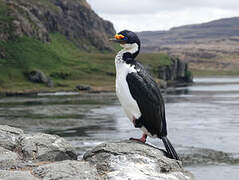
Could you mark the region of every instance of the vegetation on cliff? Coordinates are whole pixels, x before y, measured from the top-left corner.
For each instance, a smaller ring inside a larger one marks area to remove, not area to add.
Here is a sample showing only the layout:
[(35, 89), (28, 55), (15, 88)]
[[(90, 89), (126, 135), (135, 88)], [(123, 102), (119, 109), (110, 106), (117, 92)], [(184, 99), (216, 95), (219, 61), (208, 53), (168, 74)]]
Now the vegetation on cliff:
[[(114, 83), (114, 75), (115, 71), (114, 64), (114, 53), (104, 53), (97, 51), (93, 53), (89, 53), (80, 49), (72, 42), (68, 40), (62, 35), (58, 33), (50, 34), (51, 43), (45, 43), (35, 39), (27, 37), (22, 37), (15, 40), (3, 41), (0, 42), (0, 46), (4, 47), (6, 58), (2, 58), (0, 61), (0, 91), (19, 91), (46, 90), (47, 87), (43, 84), (38, 84), (28, 81), (25, 75), (28, 72), (39, 69), (48, 75), (55, 82), (55, 88), (51, 90), (57, 90), (61, 89), (65, 90), (70, 89), (74, 89), (75, 85), (84, 84), (90, 85), (97, 90), (112, 90)], [(164, 64), (166, 65), (171, 63), (170, 58), (164, 54), (142, 54), (138, 59), (145, 64), (148, 64), (153, 70), (156, 76), (157, 69), (159, 64)]]

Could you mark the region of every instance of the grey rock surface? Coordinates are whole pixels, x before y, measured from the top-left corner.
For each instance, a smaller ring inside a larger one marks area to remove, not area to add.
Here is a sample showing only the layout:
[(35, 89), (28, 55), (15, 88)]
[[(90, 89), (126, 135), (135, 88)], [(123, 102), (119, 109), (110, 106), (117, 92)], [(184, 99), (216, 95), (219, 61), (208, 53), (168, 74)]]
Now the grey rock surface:
[[(68, 180), (99, 180), (104, 179), (123, 180), (127, 179), (136, 180), (142, 179), (149, 180), (194, 180), (193, 175), (182, 168), (182, 162), (167, 158), (164, 151), (150, 145), (128, 140), (124, 141), (110, 142), (99, 145), (84, 154), (83, 160), (76, 160), (77, 156), (73, 147), (65, 140), (58, 136), (40, 133), (30, 134), (25, 134), (22, 130), (8, 126), (0, 126), (0, 132), (2, 133), (0, 139), (0, 179), (7, 180), (34, 180), (38, 179), (47, 180), (57, 180), (61, 179)], [(10, 142), (8, 146), (6, 142)]]
[(60, 161), (69, 159), (76, 160), (77, 156), (73, 147), (64, 139), (58, 136), (45, 134), (41, 133), (38, 133), (34, 134), (25, 134), (20, 137), (19, 141), (19, 145), (23, 154), (23, 158), (27, 160), (46, 161)]
[(52, 180), (65, 179), (72, 180), (76, 179), (81, 180), (88, 180), (86, 179), (92, 180), (96, 180), (100, 179), (96, 169), (87, 162), (69, 160), (65, 160), (67, 161), (57, 162), (40, 166), (34, 169), (33, 169), (32, 173), (36, 176), (43, 179), (44, 180)]
[(16, 128), (5, 125), (0, 125), (0, 146), (9, 150), (14, 150), (16, 147), (18, 143), (17, 139), (21, 136), (19, 135), (23, 135), (23, 130)]
[(107, 179), (129, 179), (134, 180), (143, 179), (147, 179), (174, 180), (193, 180), (194, 178), (192, 174), (184, 170), (181, 166), (181, 162), (171, 159), (167, 158), (162, 150), (156, 148), (149, 145), (136, 142), (132, 141), (121, 141), (115, 142), (102, 144), (96, 147), (92, 150), (85, 153), (84, 160), (89, 161), (92, 165), (96, 166), (98, 173), (103, 176)]
[(60, 161), (69, 159), (72, 160), (76, 160), (77, 156), (75, 150), (70, 143), (69, 143), (64, 139), (58, 136), (40, 133), (30, 134), (26, 134), (20, 129), (4, 125), (0, 125), (0, 155), (1, 153), (0, 161), (0, 168), (1, 166), (1, 162), (7, 162), (10, 168), (10, 164), (14, 164), (13, 161), (17, 159), (24, 161), (32, 161), (36, 162), (45, 161)]
[(0, 179), (3, 180), (39, 180), (39, 178), (34, 177), (31, 173), (30, 171), (14, 171), (0, 170)]
[(21, 162), (19, 158), (17, 153), (11, 151), (3, 148), (4, 147), (0, 147), (0, 169), (9, 169), (16, 166), (19, 162)]

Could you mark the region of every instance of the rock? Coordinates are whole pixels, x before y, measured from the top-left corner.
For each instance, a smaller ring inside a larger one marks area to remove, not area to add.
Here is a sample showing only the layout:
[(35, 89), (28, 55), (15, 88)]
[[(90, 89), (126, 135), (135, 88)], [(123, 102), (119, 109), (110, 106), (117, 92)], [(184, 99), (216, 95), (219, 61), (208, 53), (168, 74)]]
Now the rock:
[(43, 71), (38, 70), (34, 70), (26, 73), (25, 74), (29, 80), (35, 83), (43, 83), (47, 85), (49, 86), (47, 87), (52, 87), (54, 86), (53, 81), (42, 72)]
[(0, 169), (10, 169), (14, 167), (19, 163), (20, 163), (20, 160), (17, 153), (13, 152), (3, 148), (4, 147), (0, 147)]
[(227, 164), (231, 165), (232, 164), (239, 164), (239, 154), (233, 153), (224, 152), (211, 149), (194, 147), (181, 147), (177, 148), (177, 152), (178, 151), (183, 162), (183, 165), (186, 166), (190, 166), (209, 165)]
[(173, 81), (184, 82), (188, 83), (192, 82), (192, 75), (190, 71), (188, 71), (188, 64), (184, 62), (177, 58), (171, 57), (171, 64), (169, 65), (163, 66), (159, 66), (158, 71), (158, 78), (167, 81)]
[(0, 125), (0, 179), (8, 180), (33, 180), (37, 179), (52, 180), (64, 179), (67, 180), (79, 180), (87, 179), (91, 180), (112, 179), (127, 179), (136, 180), (141, 179), (164, 180), (194, 180), (193, 175), (182, 168), (182, 162), (167, 158), (164, 151), (149, 145), (140, 143), (133, 141), (122, 141), (105, 143), (95, 147), (93, 150), (89, 151), (84, 154), (83, 160), (77, 161), (77, 156), (72, 146), (65, 140), (58, 136), (40, 133), (30, 134), (25, 134), (21, 129)]
[(83, 158), (87, 161), (96, 167), (99, 174), (107, 179), (129, 179), (133, 180), (144, 179), (150, 179), (154, 180), (158, 179), (163, 180), (195, 180), (192, 174), (184, 170), (181, 166), (181, 162), (171, 159), (167, 158), (162, 150), (156, 148), (149, 145), (140, 143), (133, 141), (120, 141), (118, 142), (105, 143), (95, 147), (94, 149), (85, 153)]
[(16, 128), (5, 125), (0, 125), (0, 146), (6, 149), (13, 151), (17, 147), (18, 143), (18, 139), (22, 134), (23, 136), (23, 130)]
[(30, 72), (29, 71), (28, 76), (29, 80), (33, 82), (40, 83), (48, 83), (48, 78), (42, 71), (38, 70), (34, 70)]
[(88, 91), (92, 89), (90, 86), (81, 85), (77, 85), (76, 88), (77, 90), (84, 91)]
[(33, 176), (30, 171), (12, 171), (0, 170), (0, 179), (3, 180), (39, 180), (39, 179)]
[(60, 161), (70, 159), (74, 160), (78, 158), (75, 151), (73, 147), (64, 139), (58, 136), (54, 135), (50, 135), (41, 133), (36, 133), (38, 134), (25, 134), (20, 137), (19, 142), (19, 149), (21, 149), (21, 151), (25, 160), (46, 161)]
[(49, 79), (47, 83), (47, 86), (51, 88), (54, 87), (54, 83), (53, 80)]
[(73, 147), (64, 139), (58, 136), (40, 133), (32, 134), (26, 134), (20, 129), (4, 125), (0, 125), (0, 156), (1, 154), (0, 163), (0, 169), (5, 169), (13, 167), (13, 165), (16, 167), (22, 167), (27, 164), (22, 163), (22, 161), (28, 162), (31, 161), (37, 162), (44, 161), (60, 161), (69, 159), (72, 160), (76, 160), (77, 156), (75, 151)]
[(34, 169), (33, 169), (32, 173), (36, 176), (45, 180), (56, 180), (60, 179), (69, 180), (83, 180), (87, 179), (92, 180), (98, 180), (100, 179), (98, 174), (96, 168), (91, 166), (88, 162), (74, 161), (67, 160), (65, 161), (59, 162), (43, 165), (40, 166)]

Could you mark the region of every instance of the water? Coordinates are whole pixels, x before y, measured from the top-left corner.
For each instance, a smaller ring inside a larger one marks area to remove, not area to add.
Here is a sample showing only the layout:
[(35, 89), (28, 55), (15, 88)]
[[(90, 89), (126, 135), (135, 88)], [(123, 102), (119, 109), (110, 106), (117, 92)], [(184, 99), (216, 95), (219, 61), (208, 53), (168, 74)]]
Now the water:
[[(184, 161), (184, 166), (194, 174), (198, 180), (211, 180), (217, 178), (217, 180), (225, 180), (223, 179), (237, 180), (239, 175), (239, 113), (238, 109), (239, 105), (239, 77), (213, 77), (211, 78), (196, 78), (194, 86), (172, 89), (168, 89), (164, 96), (166, 104), (166, 112), (169, 136), (175, 147)], [(141, 137), (141, 132), (133, 126), (125, 116), (114, 93), (86, 94), (65, 94), (61, 92), (53, 94), (40, 94), (34, 97), (10, 97), (0, 98), (0, 124), (6, 124), (24, 129), (27, 133), (36, 132), (42, 132), (60, 135), (66, 138), (72, 145), (76, 147), (79, 157), (87, 150), (101, 143), (114, 140), (127, 139), (130, 137)], [(162, 142), (158, 139), (149, 139), (149, 143), (163, 147)]]

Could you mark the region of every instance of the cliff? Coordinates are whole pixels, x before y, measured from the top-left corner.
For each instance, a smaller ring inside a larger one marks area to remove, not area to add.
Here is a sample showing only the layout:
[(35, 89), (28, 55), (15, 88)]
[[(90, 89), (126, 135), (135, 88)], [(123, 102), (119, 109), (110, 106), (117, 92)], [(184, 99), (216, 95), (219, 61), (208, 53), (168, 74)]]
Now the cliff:
[(15, 39), (18, 37), (26, 36), (35, 38), (44, 42), (52, 41), (49, 35), (51, 33), (58, 32), (65, 36), (69, 40), (73, 41), (79, 47), (86, 50), (91, 50), (92, 47), (101, 50), (112, 50), (112, 49), (107, 39), (116, 33), (111, 22), (106, 21), (101, 18), (93, 11), (88, 3), (84, 0), (42, 0), (38, 1), (32, 0), (0, 0), (0, 30), (1, 28), (0, 34), (1, 40)]
[(174, 85), (178, 84), (191, 83), (193, 82), (193, 77), (191, 71), (189, 71), (188, 67), (188, 63), (186, 63), (175, 57), (171, 57), (171, 64), (167, 65), (160, 65), (158, 68), (158, 78), (168, 82), (169, 85)]

